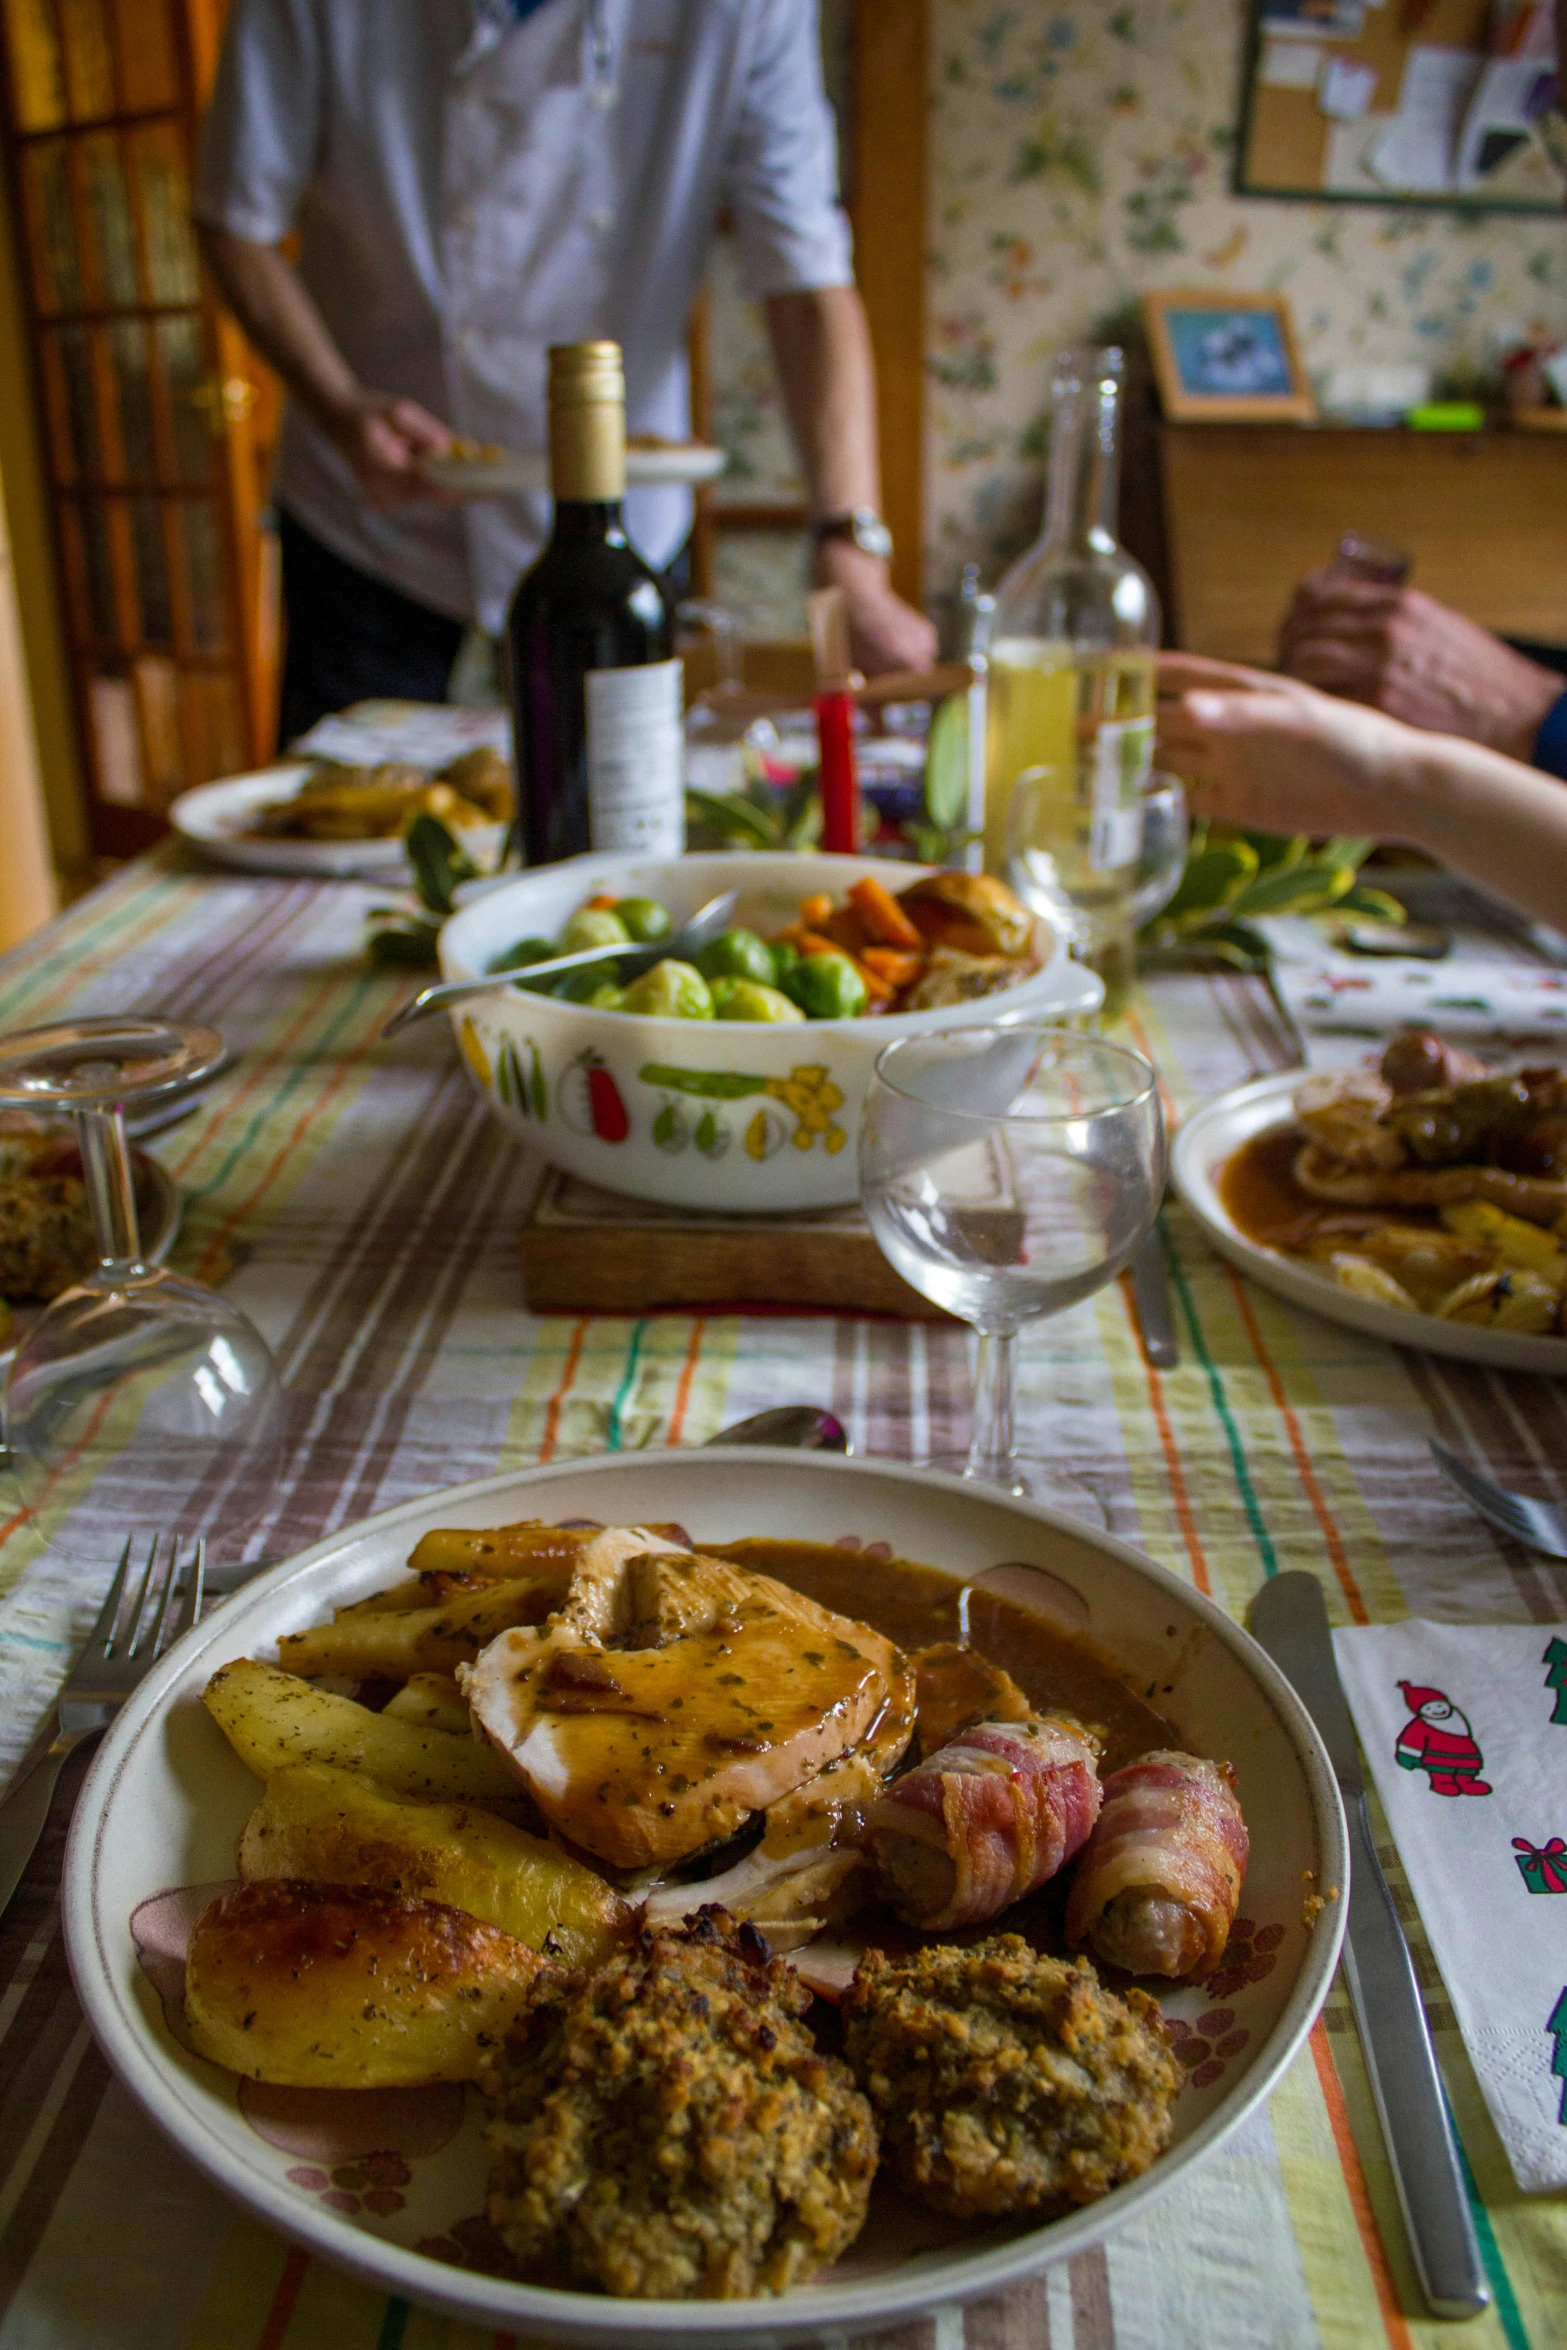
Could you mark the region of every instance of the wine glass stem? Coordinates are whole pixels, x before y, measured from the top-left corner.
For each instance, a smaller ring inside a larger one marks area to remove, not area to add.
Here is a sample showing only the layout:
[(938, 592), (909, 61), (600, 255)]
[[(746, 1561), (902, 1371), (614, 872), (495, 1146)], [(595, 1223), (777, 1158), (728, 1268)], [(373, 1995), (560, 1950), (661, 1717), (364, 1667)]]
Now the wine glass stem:
[(1015, 1357), (1016, 1333), (981, 1333), (971, 1442), (965, 1475), (990, 1482), (1006, 1483), (1014, 1450)]
[(121, 1109), (113, 1107), (105, 1109), (80, 1109), (75, 1113), (86, 1186), (95, 1225), (102, 1269), (114, 1275), (140, 1267), (140, 1244), (129, 1149)]

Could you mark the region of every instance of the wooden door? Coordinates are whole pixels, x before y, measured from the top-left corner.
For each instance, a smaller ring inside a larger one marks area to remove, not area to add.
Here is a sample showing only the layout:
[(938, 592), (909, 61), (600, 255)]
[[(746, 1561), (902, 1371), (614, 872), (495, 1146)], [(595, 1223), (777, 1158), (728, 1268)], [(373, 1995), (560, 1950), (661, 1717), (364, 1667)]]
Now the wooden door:
[(255, 764), (271, 752), (274, 691), (267, 542), (261, 530), (264, 449), (277, 406), (270, 382), (204, 288), (189, 220), (189, 192), (196, 123), (215, 55), (222, 0), (0, 0), (3, 146), (15, 196), (37, 389), (95, 851), (132, 853), (162, 834), (167, 803), (189, 785)]

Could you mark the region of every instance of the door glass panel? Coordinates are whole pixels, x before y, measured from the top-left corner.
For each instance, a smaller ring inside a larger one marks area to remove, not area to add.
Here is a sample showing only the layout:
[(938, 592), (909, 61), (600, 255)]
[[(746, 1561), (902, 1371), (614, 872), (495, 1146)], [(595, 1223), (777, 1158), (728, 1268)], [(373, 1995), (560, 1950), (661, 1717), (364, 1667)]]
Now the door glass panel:
[(205, 653), (223, 650), (226, 641), (225, 614), (226, 593), (220, 539), (214, 510), (207, 501), (184, 501), (181, 508), (193, 633), (197, 648)]
[(109, 307), (134, 306), (142, 299), (135, 257), (134, 232), (122, 160), (114, 137), (99, 133), (82, 141), (82, 152), (89, 203), (95, 231), (99, 275), (104, 303)]
[(58, 335), (45, 331), (41, 337), (39, 350), (44, 406), (53, 476), (66, 485), (77, 480), (77, 461), (66, 375)]
[(24, 131), (48, 129), (63, 123), (66, 113), (64, 72), (49, 0), (4, 0), (4, 14), (9, 52), (16, 127)]
[(150, 299), (161, 304), (196, 304), (200, 298), (200, 282), (196, 251), (190, 227), (190, 191), (179, 129), (171, 123), (143, 125), (128, 134), (133, 171), (140, 205), (147, 262)]
[(130, 503), (138, 595), (141, 609), (141, 637), (146, 644), (173, 646), (173, 628), (158, 501), (151, 498), (133, 498)]
[(111, 645), (118, 641), (113, 569), (105, 511), (102, 502), (94, 497), (77, 500), (75, 509), (80, 521), (88, 602), (87, 618), (93, 640)]
[(192, 782), (236, 773), (248, 764), (233, 678), (224, 671), (186, 671), (183, 676), (183, 704)]
[(113, 323), (105, 332), (116, 390), (125, 472), (131, 482), (152, 483), (159, 477), (150, 394), (146, 330), (138, 320)]
[(19, 157), (38, 305), (44, 313), (79, 307), (84, 299), (65, 142), (52, 140), (21, 148)]
[(200, 322), (193, 316), (157, 320), (155, 333), (170, 400), (177, 479), (182, 487), (204, 487), (210, 481), (213, 443), (204, 409), (196, 402), (207, 373)]
[(79, 478), (98, 479), (103, 471), (95, 401), (89, 329), (80, 325), (66, 325), (57, 330), (58, 349), (63, 373), (71, 439), (74, 450), (74, 472)]
[(115, 41), (122, 105), (127, 111), (177, 105), (181, 97), (167, 0), (113, 0)]
[(131, 681), (120, 674), (100, 674), (89, 678), (87, 688), (95, 775), (99, 796), (112, 805), (139, 806), (146, 802), (145, 779), (134, 691)]
[(58, 0), (59, 18), (65, 53), (66, 75), (71, 112), (75, 119), (103, 117), (115, 112), (115, 93), (111, 57), (101, 0)]

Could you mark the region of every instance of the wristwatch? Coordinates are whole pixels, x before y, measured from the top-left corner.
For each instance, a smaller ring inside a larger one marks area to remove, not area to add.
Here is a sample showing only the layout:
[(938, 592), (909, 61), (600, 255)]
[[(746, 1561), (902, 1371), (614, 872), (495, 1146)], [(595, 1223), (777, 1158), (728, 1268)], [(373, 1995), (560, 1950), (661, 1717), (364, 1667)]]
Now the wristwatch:
[(873, 508), (862, 506), (820, 518), (812, 527), (814, 543), (842, 540), (851, 543), (867, 554), (883, 562), (890, 561), (893, 551), (892, 535), (884, 520)]

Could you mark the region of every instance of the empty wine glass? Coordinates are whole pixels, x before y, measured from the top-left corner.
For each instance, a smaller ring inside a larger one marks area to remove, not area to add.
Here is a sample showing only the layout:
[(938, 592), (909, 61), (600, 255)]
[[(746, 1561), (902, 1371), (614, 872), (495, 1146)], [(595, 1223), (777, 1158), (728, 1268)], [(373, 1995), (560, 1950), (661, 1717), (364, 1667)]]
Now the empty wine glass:
[(1148, 773), (1133, 804), (1104, 811), (1082, 808), (1055, 768), (1037, 765), (1023, 771), (1014, 787), (1008, 816), (1008, 882), (1028, 906), (1065, 930), (1077, 956), (1097, 971), (1106, 984), (1105, 1019), (1116, 1017), (1136, 976), (1136, 932), (1168, 903), (1179, 886), (1187, 856), (1189, 829), (1184, 787), (1176, 776), (1158, 770)]
[(167, 1531), (233, 1534), (258, 1515), (275, 1486), (282, 1438), (282, 1398), (267, 1344), (246, 1316), (207, 1287), (142, 1261), (123, 1111), (126, 1103), (148, 1104), (213, 1072), (223, 1061), (222, 1039), (204, 1026), (130, 1017), (73, 1021), (0, 1036), (0, 1107), (70, 1115), (75, 1123), (101, 1262), (49, 1305), (16, 1348), (0, 1400), (5, 1446), (25, 1504), (48, 1542), (69, 1554), (96, 1560), (118, 1556), (125, 1539)]
[(1100, 1498), (1066, 1467), (1020, 1455), (1015, 1446), (1015, 1338), (1023, 1324), (1062, 1311), (1100, 1289), (1127, 1264), (1152, 1223), (1165, 1184), (1165, 1137), (1154, 1071), (1139, 1054), (1074, 1031), (1017, 1018), (898, 1038), (878, 1055), (860, 1134), (861, 1198), (872, 1232), (886, 1257), (915, 1290), (976, 1328), (981, 1341), (971, 1444), (966, 1456), (934, 1456), (928, 1463), (1104, 1521)]

